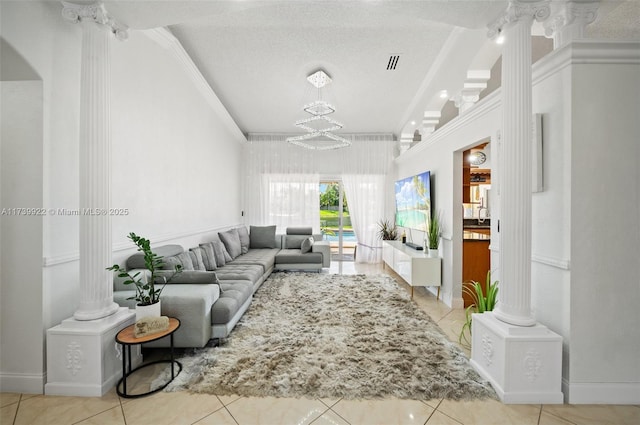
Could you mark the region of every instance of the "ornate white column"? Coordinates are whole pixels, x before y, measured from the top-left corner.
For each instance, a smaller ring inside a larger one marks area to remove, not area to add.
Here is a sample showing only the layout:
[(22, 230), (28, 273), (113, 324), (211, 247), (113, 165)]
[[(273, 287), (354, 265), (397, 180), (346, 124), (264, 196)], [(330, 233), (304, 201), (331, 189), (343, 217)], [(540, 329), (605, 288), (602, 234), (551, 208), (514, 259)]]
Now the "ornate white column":
[(116, 23), (108, 15), (102, 4), (80, 5), (63, 1), (64, 8), (62, 14), (65, 19), (82, 25), (80, 124), (80, 194), (79, 198), (80, 218), (80, 305), (73, 317), (78, 320), (93, 320), (108, 316), (116, 312), (119, 307), (113, 300), (113, 273), (105, 269), (112, 264), (112, 243), (111, 218), (109, 214), (111, 185), (110, 87), (110, 44), (113, 32), (120, 40), (126, 38), (126, 28)]
[(549, 1), (513, 1), (510, 5), (504, 17), (498, 23), (505, 38), (502, 57), (502, 89), (503, 127), (500, 159), (498, 165), (501, 171), (500, 190), (500, 278), (499, 301), (495, 311), (496, 317), (505, 322), (521, 326), (530, 326), (536, 323), (531, 311), (531, 244), (532, 176), (531, 172), (532, 154), (531, 144), (532, 130), (532, 74), (531, 51), (531, 28), (533, 19), (544, 20), (549, 16)]
[[(109, 216), (111, 159), (110, 122), (110, 41), (113, 32), (118, 39), (127, 38), (126, 28), (118, 24), (109, 16), (101, 3), (79, 5), (63, 2), (63, 18), (82, 25), (80, 128), (80, 283), (81, 287), (80, 306), (72, 318), (63, 320), (61, 324), (47, 330), (47, 381), (44, 392), (49, 395), (88, 396), (98, 397), (107, 393), (122, 376), (122, 350), (113, 340), (119, 330), (135, 322), (135, 313), (113, 302), (112, 273), (105, 269), (112, 264), (111, 221)], [(140, 350), (134, 350), (133, 366), (141, 362)]]
[(600, 0), (584, 1), (555, 1), (552, 3), (551, 18), (544, 23), (545, 35), (554, 40), (554, 49), (558, 49), (574, 40), (584, 38), (584, 28), (596, 20)]
[(500, 177), (499, 226), (500, 250), (500, 278), (498, 304), (493, 312), (473, 315), (472, 332), (471, 363), (480, 374), (491, 382), (503, 403), (562, 403), (561, 381), (562, 371), (562, 338), (541, 324), (536, 323), (531, 311), (531, 290), (532, 160), (532, 93), (531, 26), (534, 19), (542, 20), (549, 16), (548, 1), (512, 0), (504, 16), (491, 27), (490, 36), (500, 33), (505, 37), (502, 59), (502, 90), (503, 130), (498, 164)]

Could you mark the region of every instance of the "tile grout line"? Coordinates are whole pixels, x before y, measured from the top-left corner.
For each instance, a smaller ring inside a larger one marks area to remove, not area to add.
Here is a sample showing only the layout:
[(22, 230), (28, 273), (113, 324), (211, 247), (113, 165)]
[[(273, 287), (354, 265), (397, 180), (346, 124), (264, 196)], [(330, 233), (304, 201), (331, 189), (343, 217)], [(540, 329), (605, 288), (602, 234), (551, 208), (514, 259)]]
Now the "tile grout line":
[(123, 401), (122, 397), (118, 396), (119, 403), (123, 418), (124, 422), (124, 425), (127, 425), (127, 420), (124, 409)]
[(338, 406), (336, 405), (340, 404), (338, 403), (344, 399), (340, 399), (338, 402), (334, 403), (334, 405), (328, 409), (344, 421), (349, 425), (351, 425), (351, 422), (350, 422), (340, 415), (337, 411), (333, 410), (333, 407)]
[(316, 418), (312, 421), (311, 420), (310, 425), (317, 422), (323, 415), (330, 411), (333, 412), (332, 410), (319, 400), (318, 400), (322, 405), (326, 407), (326, 409)]
[[(239, 423), (238, 421), (233, 415), (230, 411), (227, 406), (227, 404), (223, 403), (217, 395), (216, 396), (216, 397), (218, 400), (223, 406), (223, 407), (231, 417), (236, 424), (239, 425)], [(237, 399), (232, 401), (228, 404), (232, 404), (235, 402), (241, 398), (239, 398)]]
[(439, 410), (440, 407), (444, 401), (444, 398), (440, 400), (437, 407), (434, 412), (436, 411), (441, 414), (449, 418), (455, 422), (459, 423), (457, 424), (465, 425), (461, 421), (451, 416), (444, 412)]
[(17, 404), (17, 406), (12, 423), (14, 425), (16, 424), (18, 414), (20, 409), (20, 405), (22, 400), (23, 395), (21, 392)]
[[(546, 414), (553, 416), (562, 420), (573, 425), (577, 425), (576, 423), (557, 414), (555, 414), (551, 412), (545, 411)], [(541, 414), (543, 410), (543, 405), (541, 405)]]

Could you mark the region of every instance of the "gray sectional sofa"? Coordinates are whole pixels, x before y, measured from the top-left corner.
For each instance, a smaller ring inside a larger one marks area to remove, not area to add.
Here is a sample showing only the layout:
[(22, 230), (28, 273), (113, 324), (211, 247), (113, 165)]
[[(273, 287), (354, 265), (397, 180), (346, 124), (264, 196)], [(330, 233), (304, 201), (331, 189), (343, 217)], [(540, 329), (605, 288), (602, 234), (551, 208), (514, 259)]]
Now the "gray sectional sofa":
[[(218, 233), (212, 240), (188, 250), (179, 245), (167, 245), (153, 248), (154, 252), (162, 257), (167, 276), (171, 275), (175, 264), (181, 264), (183, 271), (164, 287), (162, 294), (162, 314), (180, 319), (182, 325), (174, 335), (174, 346), (179, 347), (203, 347), (209, 340), (226, 338), (251, 304), (253, 295), (274, 270), (319, 270), (330, 266), (330, 247), (328, 242), (322, 240), (322, 234), (313, 235), (311, 228), (287, 228), (285, 235), (275, 234), (275, 226), (251, 226), (248, 231), (244, 226)], [(114, 282), (114, 301), (123, 306), (135, 309), (135, 301), (127, 299), (135, 294), (135, 289), (128, 285), (123, 285), (123, 279), (115, 277)], [(142, 254), (136, 253), (126, 260), (127, 270), (145, 272)], [(157, 346), (167, 346), (169, 342), (164, 339), (151, 344)]]

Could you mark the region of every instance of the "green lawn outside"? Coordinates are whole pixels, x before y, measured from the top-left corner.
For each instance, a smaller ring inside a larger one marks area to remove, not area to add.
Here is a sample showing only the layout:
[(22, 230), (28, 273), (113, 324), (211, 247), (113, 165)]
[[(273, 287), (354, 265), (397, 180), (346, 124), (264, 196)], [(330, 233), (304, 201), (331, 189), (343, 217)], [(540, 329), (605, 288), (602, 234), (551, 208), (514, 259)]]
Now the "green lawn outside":
[[(326, 210), (320, 209), (320, 227), (329, 229), (337, 231), (339, 226), (338, 215), (338, 211)], [(343, 230), (352, 230), (352, 226), (348, 212), (343, 212)]]

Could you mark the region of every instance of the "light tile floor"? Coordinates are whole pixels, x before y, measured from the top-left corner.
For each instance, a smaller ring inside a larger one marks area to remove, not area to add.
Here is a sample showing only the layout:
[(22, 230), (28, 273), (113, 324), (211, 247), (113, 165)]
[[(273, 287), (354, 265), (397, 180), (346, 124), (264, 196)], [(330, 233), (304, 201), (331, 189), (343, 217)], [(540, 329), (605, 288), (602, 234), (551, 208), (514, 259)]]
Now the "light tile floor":
[[(254, 398), (192, 394), (186, 392), (160, 393), (138, 399), (120, 399), (113, 390), (101, 398), (63, 397), (24, 394), (0, 393), (0, 424), (84, 424), (160, 425), (164, 424), (233, 425), (271, 424), (276, 425), (294, 424), (335, 425), (377, 424), (482, 425), (516, 424), (529, 425), (604, 425), (640, 425), (640, 406), (578, 405), (504, 405), (497, 401), (456, 402), (447, 400), (363, 400)], [(456, 341), (464, 318), (463, 310), (451, 310), (423, 288), (415, 288), (414, 299), (419, 307), (426, 311), (441, 327), (452, 341)], [(330, 273), (354, 274), (394, 273), (379, 266), (345, 263), (333, 263)]]

